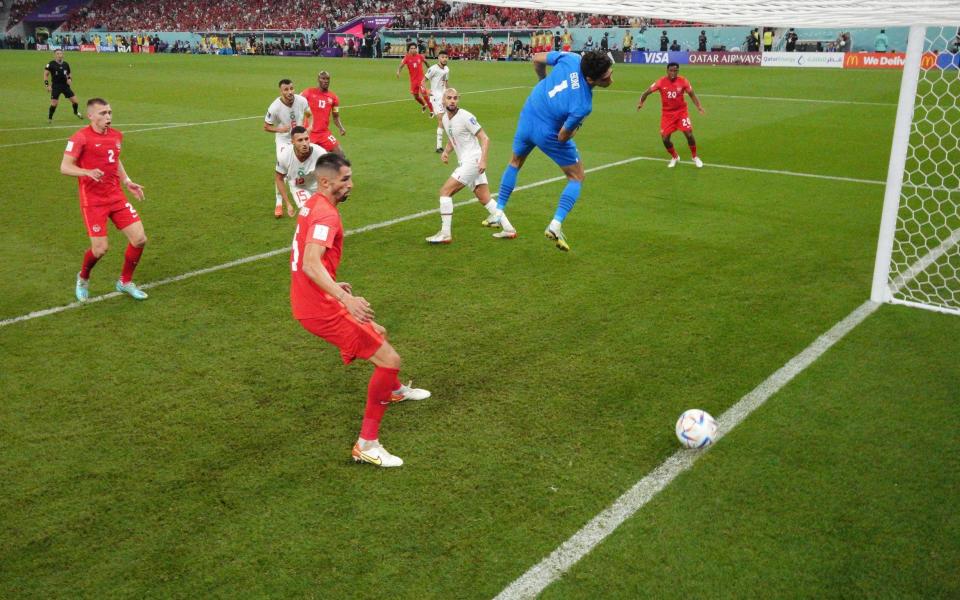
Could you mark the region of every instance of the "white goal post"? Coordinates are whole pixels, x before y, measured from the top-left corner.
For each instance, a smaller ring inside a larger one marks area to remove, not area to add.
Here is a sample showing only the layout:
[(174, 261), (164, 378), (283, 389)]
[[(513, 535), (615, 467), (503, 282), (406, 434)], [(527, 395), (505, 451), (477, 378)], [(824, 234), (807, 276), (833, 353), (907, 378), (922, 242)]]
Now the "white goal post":
[(960, 67), (959, 50), (960, 0), (924, 0), (920, 3), (892, 0), (716, 0), (706, 3), (701, 0), (479, 0), (472, 3), (560, 11), (677, 20), (725, 25), (747, 25), (769, 27), (819, 27), (837, 30), (846, 27), (910, 27), (888, 170), (871, 293), (872, 301), (894, 303), (960, 315)]

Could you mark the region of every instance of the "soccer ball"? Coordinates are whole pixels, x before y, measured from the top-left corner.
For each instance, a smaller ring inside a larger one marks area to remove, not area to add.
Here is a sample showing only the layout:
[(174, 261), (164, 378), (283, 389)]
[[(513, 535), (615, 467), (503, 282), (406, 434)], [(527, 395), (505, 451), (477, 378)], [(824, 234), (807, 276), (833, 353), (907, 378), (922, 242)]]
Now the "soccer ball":
[(678, 439), (684, 447), (694, 449), (704, 448), (712, 444), (716, 437), (718, 426), (716, 420), (707, 412), (697, 409), (689, 409), (682, 414), (676, 423), (675, 431)]

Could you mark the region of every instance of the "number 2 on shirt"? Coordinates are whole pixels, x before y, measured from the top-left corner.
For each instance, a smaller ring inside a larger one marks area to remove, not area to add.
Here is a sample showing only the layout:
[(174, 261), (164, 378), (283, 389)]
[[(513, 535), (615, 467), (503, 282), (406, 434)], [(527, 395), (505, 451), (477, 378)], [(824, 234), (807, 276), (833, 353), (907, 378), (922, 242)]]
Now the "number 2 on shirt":
[(111, 163), (115, 163), (115, 154), (113, 149), (110, 149), (107, 151), (108, 155), (108, 162)]

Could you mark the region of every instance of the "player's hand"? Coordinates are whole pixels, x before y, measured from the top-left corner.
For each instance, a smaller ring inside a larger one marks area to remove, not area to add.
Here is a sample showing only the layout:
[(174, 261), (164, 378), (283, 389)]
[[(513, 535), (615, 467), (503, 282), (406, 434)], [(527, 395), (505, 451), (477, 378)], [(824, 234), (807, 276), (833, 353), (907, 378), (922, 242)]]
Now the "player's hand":
[(697, 108), (700, 114), (705, 114), (705, 111), (703, 107), (702, 106), (698, 106)]
[(345, 129), (341, 127), (339, 130), (341, 136), (345, 136), (347, 133)]
[(48, 92), (52, 91), (52, 89), (50, 85), (46, 85), (45, 88)]
[(344, 295), (343, 303), (348, 312), (360, 322), (367, 322), (372, 320), (375, 315), (373, 310), (368, 302), (363, 297), (348, 295)]
[(144, 189), (143, 186), (132, 181), (126, 181), (127, 188), (138, 200), (143, 201), (145, 197)]
[(287, 201), (286, 200), (286, 205), (287, 213), (289, 217), (294, 217), (296, 213), (295, 207), (294, 206), (291, 202)]
[(445, 164), (447, 164), (449, 160), (449, 156), (448, 151), (444, 150), (441, 155), (441, 161)]
[(642, 109), (644, 105), (644, 101), (640, 101), (639, 103), (638, 101), (637, 110), (638, 110)]
[(104, 174), (100, 169), (90, 169), (86, 171), (86, 175), (95, 181), (100, 181)]
[(349, 294), (352, 294), (352, 287), (350, 283), (346, 282), (337, 282), (338, 287), (339, 286), (345, 291)]
[(481, 159), (478, 163), (478, 173), (483, 174), (485, 171), (487, 166), (486, 161), (486, 160)]

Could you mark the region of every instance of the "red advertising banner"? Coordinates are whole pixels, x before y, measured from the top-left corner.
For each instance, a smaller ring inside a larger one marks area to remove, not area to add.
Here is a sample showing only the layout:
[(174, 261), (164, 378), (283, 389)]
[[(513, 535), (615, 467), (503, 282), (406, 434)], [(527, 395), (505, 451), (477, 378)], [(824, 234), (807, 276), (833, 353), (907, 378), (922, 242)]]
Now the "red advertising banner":
[(733, 65), (760, 66), (761, 62), (761, 53), (757, 52), (689, 52), (689, 64), (724, 65)]
[(864, 53), (847, 53), (844, 58), (843, 68), (876, 69), (903, 69), (905, 62), (905, 53)]
[(81, 52), (96, 52), (97, 50), (97, 46), (93, 44), (82, 44), (79, 48)]

